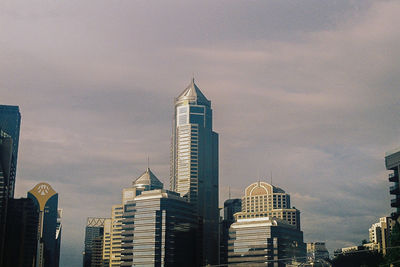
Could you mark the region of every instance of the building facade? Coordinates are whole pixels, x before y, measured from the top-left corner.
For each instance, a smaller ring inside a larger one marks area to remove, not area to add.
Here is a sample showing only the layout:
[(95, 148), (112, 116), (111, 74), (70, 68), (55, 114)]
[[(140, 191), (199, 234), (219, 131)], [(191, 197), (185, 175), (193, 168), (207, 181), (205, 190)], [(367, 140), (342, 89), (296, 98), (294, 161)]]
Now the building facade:
[(38, 183), (33, 189), (28, 192), (28, 198), (33, 200), (35, 207), (39, 214), (39, 221), (37, 245), (36, 267), (59, 267), (59, 253), (60, 246), (58, 243), (57, 238), (61, 240), (60, 232), (58, 238), (57, 235), (57, 226), (60, 222), (56, 221), (59, 217), (58, 210), (58, 194), (48, 183)]
[(249, 266), (256, 267), (260, 266), (277, 267), (282, 267), (293, 260), (300, 259), (304, 260), (306, 253), (306, 247), (303, 241), (303, 233), (294, 226), (282, 220), (265, 217), (252, 218), (239, 219), (230, 226), (230, 236), (228, 248), (228, 266)]
[(142, 192), (143, 193), (135, 198), (136, 210), (134, 220), (133, 243), (133, 259), (132, 266), (152, 266), (156, 267), (167, 266), (175, 267), (196, 266), (198, 261), (195, 241), (197, 220), (192, 205), (182, 198), (174, 192), (161, 189)]
[(389, 241), (390, 235), (392, 228), (394, 225), (395, 221), (389, 217), (381, 217), (377, 223), (372, 224), (372, 225), (369, 229), (369, 237), (370, 243), (375, 244), (378, 250), (384, 254), (385, 255), (386, 254), (386, 250), (389, 245)]
[(171, 153), (171, 162), (170, 189), (178, 193), (190, 203), (193, 204), (195, 210), (198, 217), (199, 228), (197, 240), (199, 243), (199, 253), (202, 264), (217, 264), (219, 255), (218, 229), (219, 225), (218, 193), (218, 134), (213, 131), (211, 102), (207, 99), (197, 86), (193, 79), (190, 84), (175, 100)]
[(83, 267), (103, 267), (103, 249), (104, 227), (104, 223), (107, 218), (88, 217), (87, 220), (85, 231), (84, 251), (83, 256)]
[(242, 211), (235, 214), (236, 219), (268, 217), (280, 219), (285, 221), (294, 226), (300, 231), (300, 211), (294, 208), (291, 208), (290, 201), (290, 195), (280, 188), (267, 183), (259, 181), (248, 186), (245, 190), (245, 195), (242, 199)]
[(136, 197), (146, 191), (161, 189), (163, 188), (163, 184), (148, 167), (145, 172), (132, 182), (132, 186), (129, 188), (124, 188), (122, 195), (123, 212), (122, 227), (121, 256), (121, 266), (132, 266), (133, 262), (133, 252), (134, 224), (134, 220), (136, 212)]
[(27, 198), (22, 198), (20, 199), (10, 199), (8, 205), (8, 213), (5, 238), (5, 251), (0, 266), (7, 267), (33, 267), (36, 261), (39, 215), (38, 211), (35, 206), (32, 200)]
[(394, 197), (391, 201), (391, 207), (395, 209), (395, 210), (391, 215), (391, 216), (395, 221), (400, 215), (400, 187), (399, 178), (400, 158), (400, 148), (386, 153), (385, 159), (385, 163), (387, 170), (393, 171), (389, 174), (389, 181), (393, 183), (389, 190), (391, 195), (395, 196)]
[(112, 221), (110, 217), (109, 219), (105, 219), (104, 224), (104, 230), (102, 246), (102, 252), (103, 266), (105, 267), (109, 267), (110, 263), (111, 253), (111, 241), (112, 225)]
[(307, 243), (307, 259), (313, 262), (320, 259), (329, 259), (329, 253), (326, 247), (325, 242), (311, 242)]
[(242, 206), (242, 202), (241, 199), (229, 199), (224, 202), (223, 217), (223, 218), (220, 223), (220, 264), (227, 264), (228, 262), (228, 250), (229, 230), (230, 226), (235, 222), (235, 219), (234, 214), (241, 211)]
[(8, 204), (10, 197), (11, 178), (12, 172), (12, 139), (10, 135), (0, 129), (0, 258), (5, 257), (5, 242), (6, 228)]

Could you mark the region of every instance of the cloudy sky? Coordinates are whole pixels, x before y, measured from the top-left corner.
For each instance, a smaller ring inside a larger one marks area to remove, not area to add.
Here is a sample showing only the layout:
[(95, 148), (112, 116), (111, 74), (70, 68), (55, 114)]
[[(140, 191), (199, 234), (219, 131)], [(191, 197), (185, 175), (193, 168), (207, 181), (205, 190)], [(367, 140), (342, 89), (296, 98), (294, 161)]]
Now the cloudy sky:
[(20, 106), (22, 117), (16, 196), (21, 197), (39, 181), (48, 181), (59, 194), (60, 207), (64, 209), (61, 267), (81, 266), (85, 221), (88, 216), (110, 216), (111, 205), (120, 203), (122, 188), (128, 186), (146, 167), (149, 155), (150, 166), (168, 188), (169, 152), (174, 98), (188, 85), (193, 74), (199, 87), (212, 102), (214, 113), (214, 130), (220, 133), (220, 201), (227, 199), (229, 185), (233, 197), (241, 197), (246, 186), (259, 179), (269, 181), (272, 172), (274, 183), (292, 195), (292, 204), (301, 210), (302, 228), (306, 241), (326, 241), (330, 249), (357, 244), (368, 237), (368, 227), (380, 217), (390, 214), (387, 173), (384, 164), (384, 152), (400, 146), (400, 29), (400, 1), (342, 0), (328, 1), (312, 0), (296, 1), (280, 0), (248, 1), (228, 0), (192, 1), (82, 0), (38, 1), (3, 0), (0, 4), (0, 103)]

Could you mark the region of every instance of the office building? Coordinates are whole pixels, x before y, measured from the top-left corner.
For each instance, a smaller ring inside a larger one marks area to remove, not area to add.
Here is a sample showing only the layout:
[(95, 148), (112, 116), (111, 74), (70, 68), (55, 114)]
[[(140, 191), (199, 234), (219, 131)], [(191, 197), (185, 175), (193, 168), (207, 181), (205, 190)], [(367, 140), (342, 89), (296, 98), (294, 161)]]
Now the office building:
[(220, 264), (227, 264), (228, 262), (228, 245), (229, 233), (229, 229), (231, 225), (235, 221), (234, 214), (241, 211), (241, 199), (229, 199), (224, 202), (223, 214), (223, 218), (220, 223)]
[(111, 227), (111, 241), (110, 262), (110, 267), (116, 267), (121, 265), (121, 252), (122, 230), (123, 210), (123, 206), (124, 205), (121, 204), (117, 205), (113, 205), (112, 207), (111, 220), (112, 220)]
[(38, 183), (33, 189), (28, 192), (28, 198), (33, 200), (35, 207), (38, 211), (39, 215), (39, 227), (36, 262), (36, 267), (59, 267), (59, 251), (60, 246), (57, 239), (61, 240), (60, 231), (57, 237), (57, 226), (61, 226), (60, 221), (57, 221), (59, 217), (58, 208), (58, 194), (48, 183)]
[(196, 244), (195, 240), (196, 236), (197, 217), (194, 213), (193, 206), (175, 192), (160, 189), (158, 190), (145, 191), (135, 198), (136, 210), (134, 218), (133, 245), (133, 262), (132, 266), (172, 266), (177, 267), (192, 266), (196, 266), (198, 261), (197, 256)]
[(392, 214), (391, 212), (391, 216), (395, 221), (400, 215), (400, 187), (399, 178), (400, 156), (400, 148), (393, 150), (386, 153), (385, 159), (385, 163), (387, 170), (391, 170), (392, 171), (389, 175), (389, 181), (393, 183), (389, 190), (391, 195), (394, 195), (394, 197), (391, 201), (391, 205), (395, 210)]
[(102, 246), (102, 253), (103, 267), (109, 267), (110, 263), (111, 253), (111, 240), (112, 226), (112, 222), (111, 218), (104, 220), (104, 232)]
[(267, 183), (259, 181), (248, 186), (245, 190), (245, 195), (242, 199), (242, 211), (235, 214), (236, 219), (267, 217), (276, 218), (285, 221), (294, 226), (300, 231), (300, 212), (295, 208), (290, 206), (290, 195), (280, 188)]
[(7, 216), (7, 210), (8, 202), (10, 198), (10, 193), (12, 170), (12, 138), (7, 133), (0, 129), (0, 258), (3, 258), (4, 255), (6, 226)]
[(18, 150), (20, 129), (21, 117), (18, 106), (0, 105), (0, 130), (6, 133), (11, 137), (12, 141), (12, 156), (10, 170), (8, 189), (7, 191), (9, 198), (14, 198), (15, 181), (17, 166)]
[(85, 235), (83, 259), (83, 267), (103, 267), (103, 244), (102, 246), (104, 235), (104, 223), (107, 218), (88, 217), (85, 230)]
[(10, 199), (8, 205), (8, 212), (6, 229), (5, 240), (5, 251), (0, 266), (7, 267), (33, 267), (36, 261), (39, 214), (32, 199), (24, 198), (20, 199)]
[(372, 225), (369, 229), (369, 237), (370, 243), (375, 244), (378, 250), (384, 254), (385, 256), (387, 251), (386, 250), (389, 245), (389, 241), (391, 230), (395, 223), (395, 221), (389, 217), (383, 217), (379, 219), (379, 222), (372, 224)]
[(303, 233), (294, 226), (282, 220), (268, 217), (251, 218), (239, 219), (230, 226), (230, 236), (228, 248), (228, 266), (249, 266), (256, 267), (260, 266), (277, 267), (285, 266), (293, 260), (300, 259), (304, 261), (306, 253), (306, 247), (303, 241)]
[(297, 259), (305, 260), (306, 252), (306, 246), (303, 241), (303, 233), (300, 229), (300, 212), (296, 209), (290, 207), (290, 195), (280, 188), (264, 182), (259, 181), (248, 186), (245, 190), (245, 194), (242, 198), (242, 211), (234, 214), (235, 221), (231, 226), (229, 230), (228, 253), (228, 266), (270, 266), (279, 267)]
[(307, 259), (313, 262), (317, 260), (324, 259), (329, 259), (329, 253), (326, 247), (325, 242), (311, 242), (307, 243)]
[(199, 226), (198, 236), (197, 240), (199, 249), (198, 250), (202, 265), (218, 263), (219, 251), (218, 233), (219, 223), (218, 194), (218, 134), (213, 131), (211, 102), (207, 99), (197, 86), (193, 79), (190, 84), (175, 100), (171, 153), (171, 172), (170, 181), (171, 185), (170, 189), (178, 193), (193, 205), (198, 218)]
[(136, 211), (136, 205), (135, 198), (143, 192), (152, 190), (161, 189), (163, 188), (163, 184), (148, 167), (145, 172), (132, 182), (132, 186), (129, 188), (124, 188), (122, 194), (123, 213), (122, 226), (121, 256), (121, 266), (132, 266), (133, 262), (133, 243), (134, 223), (134, 219)]

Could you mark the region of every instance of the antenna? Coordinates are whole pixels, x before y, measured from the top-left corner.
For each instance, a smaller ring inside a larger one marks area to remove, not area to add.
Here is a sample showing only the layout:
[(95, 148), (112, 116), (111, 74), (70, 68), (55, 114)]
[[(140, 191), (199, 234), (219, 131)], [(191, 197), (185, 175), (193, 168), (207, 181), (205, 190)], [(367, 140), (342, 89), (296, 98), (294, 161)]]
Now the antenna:
[(229, 185), (229, 198), (227, 199), (231, 199), (231, 190)]
[(149, 156), (147, 156), (147, 169), (149, 169)]
[(270, 175), (271, 184), (271, 186), (273, 181), (272, 170), (270, 173), (271, 177)]

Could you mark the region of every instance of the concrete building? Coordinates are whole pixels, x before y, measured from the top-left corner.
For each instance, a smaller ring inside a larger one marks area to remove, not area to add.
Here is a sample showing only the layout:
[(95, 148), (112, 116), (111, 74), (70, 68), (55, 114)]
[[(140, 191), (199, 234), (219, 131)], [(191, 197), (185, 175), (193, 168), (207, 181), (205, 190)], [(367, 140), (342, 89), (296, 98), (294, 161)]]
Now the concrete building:
[(102, 251), (103, 267), (109, 267), (110, 263), (111, 253), (111, 240), (112, 226), (112, 222), (111, 218), (104, 220), (104, 227), (103, 229), (104, 233), (103, 234)]
[(296, 259), (300, 259), (305, 260), (306, 251), (306, 247), (303, 241), (303, 233), (294, 226), (282, 220), (268, 217), (239, 219), (230, 226), (230, 236), (228, 250), (228, 266), (249, 266), (256, 267), (260, 266), (277, 267), (282, 267)]
[(259, 181), (248, 186), (245, 190), (245, 195), (242, 199), (242, 211), (235, 214), (236, 220), (250, 218), (271, 217), (283, 220), (294, 226), (300, 231), (300, 212), (295, 208), (290, 206), (290, 195), (280, 188), (267, 183)]
[(170, 181), (171, 185), (170, 189), (178, 193), (193, 205), (198, 216), (199, 228), (197, 241), (199, 242), (199, 254), (203, 265), (210, 264), (217, 264), (219, 255), (219, 237), (218, 233), (219, 229), (218, 186), (218, 134), (213, 131), (211, 102), (207, 99), (197, 86), (193, 79), (189, 85), (175, 100), (171, 153), (171, 172)]
[(59, 267), (59, 251), (60, 247), (57, 238), (61, 240), (60, 232), (58, 237), (57, 236), (57, 225), (61, 224), (56, 220), (59, 218), (58, 209), (58, 194), (48, 183), (38, 183), (33, 189), (28, 192), (28, 198), (33, 200), (35, 206), (39, 213), (39, 226), (36, 262), (36, 267)]
[(385, 255), (386, 253), (386, 249), (389, 245), (389, 241), (391, 230), (394, 225), (395, 221), (389, 217), (383, 217), (381, 218), (380, 218), (378, 223), (374, 223), (369, 229), (369, 238), (371, 245), (375, 244), (378, 250), (381, 252)]
[(281, 189), (264, 182), (259, 181), (248, 186), (245, 190), (245, 194), (242, 200), (242, 211), (234, 214), (236, 222), (232, 224), (229, 230), (228, 253), (228, 266), (268, 266), (279, 267), (289, 263), (298, 259), (305, 262), (306, 254), (306, 246), (303, 240), (303, 233), (300, 229), (300, 212), (296, 209), (290, 207), (290, 196)]
[(104, 223), (107, 218), (88, 217), (85, 229), (84, 251), (83, 256), (83, 267), (103, 267), (103, 250), (104, 228)]
[(391, 201), (391, 207), (395, 209), (395, 210), (391, 215), (391, 216), (395, 221), (400, 215), (400, 188), (399, 179), (400, 157), (400, 148), (392, 150), (386, 153), (385, 158), (385, 163), (387, 170), (391, 170), (392, 171), (389, 175), (389, 181), (393, 183), (389, 190), (391, 195), (394, 195), (394, 197)]
[(123, 210), (123, 206), (124, 205), (121, 204), (117, 205), (113, 205), (112, 207), (111, 220), (112, 221), (111, 226), (111, 241), (110, 262), (110, 267), (119, 267), (121, 264), (121, 252), (122, 230)]
[(329, 253), (326, 247), (325, 242), (310, 242), (308, 243), (307, 244), (307, 258), (313, 262), (320, 259), (329, 259)]
[(197, 221), (192, 205), (182, 198), (177, 193), (170, 191), (161, 189), (142, 192), (143, 193), (135, 198), (136, 208), (136, 212), (134, 217), (133, 246), (133, 266), (175, 266), (173, 267), (197, 266), (198, 262), (195, 238)]

